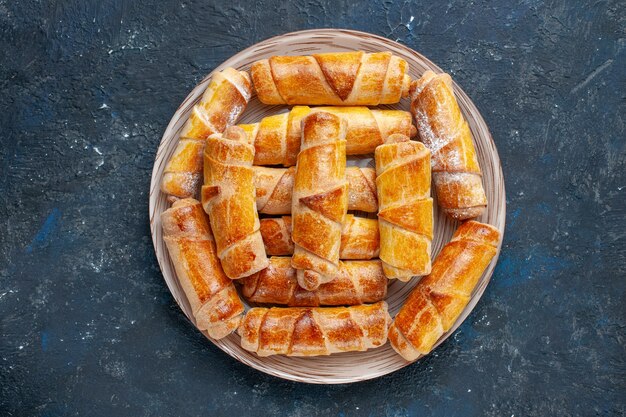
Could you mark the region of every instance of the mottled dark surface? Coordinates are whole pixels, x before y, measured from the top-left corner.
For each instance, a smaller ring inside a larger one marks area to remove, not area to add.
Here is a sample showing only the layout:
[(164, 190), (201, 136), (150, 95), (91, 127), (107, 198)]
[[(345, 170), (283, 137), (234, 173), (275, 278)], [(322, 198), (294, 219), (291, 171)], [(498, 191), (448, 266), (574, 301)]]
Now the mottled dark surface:
[[(532, 416), (623, 415), (626, 411), (626, 197), (626, 75), (626, 9), (624, 1), (521, 2), (500, 8), (485, 1), (351, 3), (344, 1), (245, 2), (175, 1), (0, 1), (0, 125), (2, 129), (0, 193), (0, 416), (278, 415), (282, 416), (425, 415), (448, 416)], [(199, 80), (230, 55), (265, 38), (290, 31), (317, 27), (347, 27), (383, 35), (420, 51), (451, 73), (476, 103), (490, 127), (502, 158), (508, 196), (507, 231), (499, 264), (481, 302), (456, 334), (431, 356), (396, 373), (377, 380), (345, 386), (313, 386), (282, 381), (250, 369), (215, 348), (183, 316), (164, 283), (150, 243), (147, 194), (154, 156), (160, 137), (177, 106)]]

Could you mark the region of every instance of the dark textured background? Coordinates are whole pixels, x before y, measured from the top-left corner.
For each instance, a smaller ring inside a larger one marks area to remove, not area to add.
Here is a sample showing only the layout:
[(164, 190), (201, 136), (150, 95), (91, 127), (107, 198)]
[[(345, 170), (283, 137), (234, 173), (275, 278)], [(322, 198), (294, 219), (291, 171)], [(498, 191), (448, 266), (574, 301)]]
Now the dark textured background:
[[(624, 126), (626, 110), (626, 9), (624, 1), (521, 2), (499, 7), (485, 1), (401, 2), (294, 1), (281, 3), (234, 1), (20, 1), (0, 0), (0, 124), (1, 130), (0, 223), (0, 416), (126, 415), (212, 415), (351, 416), (355, 415), (518, 416), (619, 415), (626, 413), (626, 203), (626, 143)], [(500, 262), (483, 298), (459, 331), (431, 356), (392, 375), (368, 382), (342, 386), (313, 386), (283, 381), (254, 371), (218, 350), (190, 325), (173, 300), (161, 276), (150, 241), (147, 195), (154, 156), (160, 137), (177, 106), (199, 80), (230, 55), (272, 35), (314, 27), (347, 27), (382, 35), (418, 50), (453, 75), (482, 111), (500, 151), (508, 195), (507, 229)]]

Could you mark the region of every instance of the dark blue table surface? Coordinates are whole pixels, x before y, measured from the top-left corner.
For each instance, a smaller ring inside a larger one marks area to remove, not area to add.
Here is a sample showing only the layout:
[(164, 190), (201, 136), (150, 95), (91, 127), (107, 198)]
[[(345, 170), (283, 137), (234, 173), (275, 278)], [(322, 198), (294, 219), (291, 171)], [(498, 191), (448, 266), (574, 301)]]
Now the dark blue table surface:
[[(0, 222), (0, 416), (140, 416), (144, 415), (213, 416), (328, 416), (528, 416), (623, 415), (626, 411), (626, 202), (626, 118), (626, 4), (622, 1), (519, 2), (501, 6), (482, 0), (436, 2), (262, 1), (70, 1), (0, 1), (0, 125), (1, 129)], [(148, 189), (155, 152), (161, 136), (176, 107), (201, 78), (229, 56), (261, 40), (284, 32), (317, 27), (352, 28), (385, 36), (421, 52), (449, 72), (475, 102), (490, 127), (501, 156), (507, 189), (507, 229), (499, 264), (481, 302), (459, 330), (432, 355), (392, 375), (355, 385), (315, 386), (288, 382), (253, 371), (214, 347), (184, 317), (166, 287), (153, 252), (148, 223)]]

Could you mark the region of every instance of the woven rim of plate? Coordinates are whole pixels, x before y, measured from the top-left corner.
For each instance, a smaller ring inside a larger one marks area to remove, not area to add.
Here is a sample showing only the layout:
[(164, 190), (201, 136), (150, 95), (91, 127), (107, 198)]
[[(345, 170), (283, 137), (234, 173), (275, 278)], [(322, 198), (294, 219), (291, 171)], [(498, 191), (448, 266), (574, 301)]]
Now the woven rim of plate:
[[(313, 29), (288, 33), (262, 41), (234, 55), (209, 73), (190, 93), (178, 108), (167, 127), (157, 150), (150, 186), (149, 205), (150, 226), (157, 259), (167, 285), (175, 299), (189, 320), (196, 326), (189, 304), (180, 286), (162, 238), (160, 214), (169, 207), (165, 195), (160, 192), (160, 184), (164, 166), (173, 152), (180, 132), (194, 104), (198, 102), (213, 74), (229, 66), (246, 71), (252, 62), (265, 57), (277, 48), (292, 44), (300, 46), (290, 53), (307, 54), (318, 49), (320, 45), (328, 51), (356, 50), (374, 51), (387, 50), (409, 61), (411, 78), (418, 78), (427, 68), (439, 73), (441, 69), (425, 57), (409, 48), (388, 39), (368, 33), (343, 29)], [(333, 384), (357, 382), (386, 375), (413, 363), (404, 361), (388, 344), (380, 348), (363, 352), (353, 352), (321, 357), (305, 358), (278, 356), (262, 358), (241, 348), (236, 333), (220, 340), (211, 339), (207, 333), (203, 332), (214, 344), (234, 358), (262, 372), (285, 379), (306, 383)], [(487, 210), (477, 220), (494, 225), (504, 234), (506, 211), (504, 179), (497, 150), (487, 126), (475, 105), (455, 82), (454, 90), (462, 112), (471, 129), (483, 175), (483, 180), (489, 204)], [(445, 341), (464, 321), (479, 301), (490, 279), (498, 259), (501, 247), (502, 239), (496, 255), (481, 278), (473, 292), (470, 301), (452, 328), (439, 339), (435, 348)], [(433, 241), (433, 259), (449, 240), (457, 224), (435, 208), (435, 237)], [(393, 316), (401, 303), (419, 280), (413, 279), (410, 283), (404, 284), (397, 281), (390, 283), (388, 301)], [(260, 120), (261, 114), (273, 114), (286, 107), (276, 106), (264, 106), (263, 110), (253, 111), (247, 109), (239, 122), (251, 122)], [(351, 371), (357, 369), (356, 373), (337, 373), (338, 362)], [(383, 107), (392, 108), (402, 108), (399, 104)], [(350, 43), (349, 47), (335, 42)]]

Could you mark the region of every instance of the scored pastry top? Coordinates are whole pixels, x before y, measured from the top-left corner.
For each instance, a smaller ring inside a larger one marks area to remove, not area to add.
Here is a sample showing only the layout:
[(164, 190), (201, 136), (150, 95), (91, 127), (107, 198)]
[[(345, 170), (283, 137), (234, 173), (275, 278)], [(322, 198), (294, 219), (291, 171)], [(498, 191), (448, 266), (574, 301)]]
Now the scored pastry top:
[(407, 73), (408, 65), (406, 61), (388, 52), (367, 53), (360, 51), (354, 52), (325, 53), (308, 56), (276, 56), (253, 63), (251, 67), (251, 75), (259, 100), (266, 104), (347, 105), (368, 105), (391, 104), (399, 102), (401, 98), (409, 96), (410, 78)]

